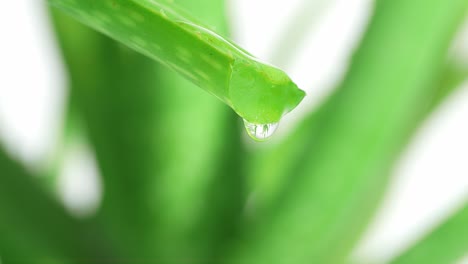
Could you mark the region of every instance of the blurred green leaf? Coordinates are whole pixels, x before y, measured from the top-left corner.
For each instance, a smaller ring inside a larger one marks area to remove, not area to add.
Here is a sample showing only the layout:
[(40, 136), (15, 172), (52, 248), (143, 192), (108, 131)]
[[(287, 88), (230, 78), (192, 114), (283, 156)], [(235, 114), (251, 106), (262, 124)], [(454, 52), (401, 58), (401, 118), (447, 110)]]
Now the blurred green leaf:
[[(175, 74), (166, 70), (149, 59), (130, 50), (66, 17), (57, 11), (53, 11), (55, 24), (69, 71), (72, 86), (71, 95), (76, 97), (86, 124), (86, 128), (96, 153), (104, 184), (102, 208), (96, 218), (112, 237), (116, 248), (130, 259), (142, 259), (215, 258), (223, 248), (237, 224), (243, 201), (243, 179), (240, 175), (242, 148), (237, 117), (229, 109)], [(218, 28), (226, 30), (223, 11), (224, 1), (207, 1), (180, 2)]]
[[(429, 1), (381, 0), (376, 2), (374, 15), (359, 48), (352, 59), (350, 70), (342, 84), (317, 112), (304, 121), (296, 138), (308, 140), (289, 142), (297, 148), (289, 148), (289, 152), (276, 156), (277, 160), (286, 159), (284, 172), (290, 174), (282, 183), (271, 182), (272, 186), (281, 186), (282, 192), (272, 200), (270, 207), (261, 211), (246, 223), (245, 235), (233, 255), (236, 262), (248, 261), (258, 263), (314, 263), (339, 263), (344, 260), (369, 220), (385, 188), (391, 166), (417, 124), (427, 110), (428, 106), (437, 93), (434, 83), (440, 71), (449, 44), (455, 31), (465, 12), (468, 0), (433, 0)], [(300, 155), (301, 145), (308, 149), (306, 155)], [(295, 165), (288, 165), (289, 160), (295, 158)], [(272, 172), (277, 168), (271, 165)]]
[(448, 218), (425, 237), (423, 238), (391, 262), (391, 264), (405, 264), (422, 263), (429, 264), (450, 263), (454, 263), (459, 260), (467, 254), (468, 254), (468, 204), (467, 204)]
[(34, 177), (17, 162), (13, 160), (0, 148), (0, 253), (3, 263), (83, 263), (83, 260), (100, 259), (108, 256), (107, 248), (103, 247), (105, 239), (101, 234), (85, 223), (77, 221), (67, 214), (64, 209), (49, 193), (42, 189), (38, 179)]
[[(350, 70), (344, 82), (328, 100), (302, 123), (292, 136), (278, 146), (256, 153), (255, 159), (244, 150), (240, 137), (240, 122), (228, 108), (194, 87), (188, 82), (149, 59), (82, 25), (56, 11), (52, 13), (70, 78), (70, 117), (63, 140), (81, 132), (88, 136), (95, 151), (104, 185), (102, 205), (96, 216), (84, 222), (70, 218), (58, 203), (39, 187), (37, 181), (17, 163), (0, 150), (0, 252), (3, 262), (10, 263), (20, 260), (49, 263), (99, 263), (103, 261), (181, 263), (227, 263), (341, 263), (357, 240), (373, 212), (385, 188), (392, 164), (400, 151), (424, 116), (467, 76), (465, 70), (443, 62), (449, 42), (468, 5), (467, 0), (379, 0), (376, 4), (376, 11), (360, 47), (353, 58)], [(466, 222), (466, 208), (396, 261), (411, 261), (425, 257), (424, 252), (442, 244), (448, 248), (444, 253), (434, 253), (434, 260), (453, 260), (466, 250), (466, 241), (452, 234), (465, 234), (461, 223)], [(226, 32), (223, 10), (224, 2), (220, 0), (179, 0), (179, 4), (218, 30)], [(246, 200), (245, 179), (247, 173), (253, 192)], [(93, 14), (101, 20), (106, 23), (105, 14)], [(139, 14), (128, 14), (137, 20)], [(75, 119), (83, 122), (83, 126), (76, 124)], [(140, 41), (133, 37), (134, 45)]]
[[(248, 185), (249, 191), (255, 193), (255, 210), (262, 210), (261, 208), (269, 207), (283, 190), (284, 184), (289, 178), (289, 175), (293, 172), (299, 170), (303, 163), (302, 158), (306, 156), (310, 149), (313, 149), (314, 145), (309, 145), (318, 128), (317, 116), (321, 115), (322, 107), (317, 107), (319, 108), (305, 120), (299, 124), (295, 131), (286, 137), (283, 141), (272, 144), (256, 151), (252, 152), (248, 160), (249, 173), (247, 178), (249, 179)], [(413, 129), (417, 129), (420, 123), (426, 119), (444, 100), (448, 96), (453, 93), (456, 89), (461, 87), (463, 82), (468, 79), (468, 68), (455, 62), (451, 56), (437, 75), (438, 77), (432, 84), (434, 91), (425, 110), (425, 114), (421, 116), (420, 121), (414, 123)], [(275, 163), (275, 167), (270, 165)]]

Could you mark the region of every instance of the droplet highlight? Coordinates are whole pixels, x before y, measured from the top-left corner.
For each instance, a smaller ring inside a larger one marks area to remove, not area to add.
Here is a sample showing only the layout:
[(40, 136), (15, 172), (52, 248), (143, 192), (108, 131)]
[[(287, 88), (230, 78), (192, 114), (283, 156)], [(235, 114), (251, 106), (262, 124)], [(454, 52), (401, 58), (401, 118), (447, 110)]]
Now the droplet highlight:
[(271, 137), (274, 133), (278, 127), (278, 123), (263, 124), (259, 124), (251, 123), (247, 121), (244, 118), (244, 124), (247, 132), (249, 136), (253, 139), (257, 141), (264, 141)]

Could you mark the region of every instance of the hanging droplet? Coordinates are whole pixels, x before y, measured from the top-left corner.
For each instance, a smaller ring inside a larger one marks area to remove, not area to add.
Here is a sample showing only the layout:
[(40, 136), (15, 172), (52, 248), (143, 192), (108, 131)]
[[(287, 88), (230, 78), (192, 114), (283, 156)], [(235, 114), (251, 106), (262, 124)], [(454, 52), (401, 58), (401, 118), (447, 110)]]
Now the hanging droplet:
[(251, 123), (247, 121), (244, 118), (244, 124), (247, 132), (250, 137), (257, 141), (263, 141), (267, 139), (273, 135), (278, 126), (278, 123), (262, 124), (257, 124)]

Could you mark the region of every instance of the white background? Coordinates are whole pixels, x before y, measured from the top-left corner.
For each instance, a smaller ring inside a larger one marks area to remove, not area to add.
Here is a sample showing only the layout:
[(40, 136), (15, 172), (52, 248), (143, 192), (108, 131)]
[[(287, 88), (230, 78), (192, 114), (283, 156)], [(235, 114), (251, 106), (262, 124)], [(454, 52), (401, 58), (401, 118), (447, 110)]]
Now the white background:
[[(354, 255), (358, 258), (373, 261), (385, 261), (401, 250), (437, 223), (448, 213), (468, 199), (468, 85), (464, 85), (444, 103), (419, 131), (397, 166), (391, 186), (380, 211)], [(234, 38), (245, 48), (262, 59), (277, 64), (289, 73), (299, 86), (307, 91), (308, 97), (298, 111), (304, 113), (318, 102), (340, 78), (346, 68), (348, 57), (358, 41), (372, 8), (370, 0), (336, 0), (332, 1), (306, 0), (273, 1), (269, 0), (232, 0), (229, 6)], [(0, 139), (14, 156), (24, 161), (32, 169), (41, 169), (53, 154), (61, 124), (66, 80), (42, 2), (35, 0), (10, 1), (0, 9)], [(99, 202), (99, 182), (96, 175), (94, 160), (88, 149), (78, 142), (67, 153), (59, 191), (65, 203), (72, 212), (81, 215), (92, 212)], [(468, 62), (468, 38), (465, 30), (454, 46), (453, 51), (461, 61)], [(295, 114), (282, 124), (283, 134), (296, 123), (302, 114)], [(288, 30), (294, 17), (302, 17), (302, 28), (296, 32)], [(285, 36), (296, 41), (297, 45), (280, 46), (280, 42)], [(289, 50), (285, 61), (276, 50)]]

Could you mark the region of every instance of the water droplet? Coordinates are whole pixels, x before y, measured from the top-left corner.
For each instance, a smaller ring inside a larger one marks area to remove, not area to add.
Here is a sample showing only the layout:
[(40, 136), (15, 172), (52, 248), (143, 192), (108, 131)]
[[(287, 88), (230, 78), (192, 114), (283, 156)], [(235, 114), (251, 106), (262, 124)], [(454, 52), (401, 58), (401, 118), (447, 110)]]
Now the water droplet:
[(266, 140), (273, 135), (278, 126), (278, 123), (262, 124), (257, 124), (251, 123), (247, 121), (244, 118), (244, 124), (247, 132), (249, 136), (255, 140), (259, 141), (263, 141)]

